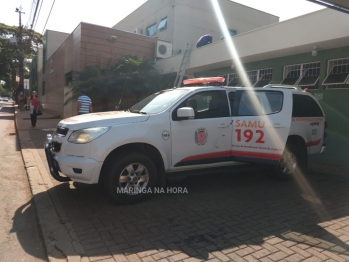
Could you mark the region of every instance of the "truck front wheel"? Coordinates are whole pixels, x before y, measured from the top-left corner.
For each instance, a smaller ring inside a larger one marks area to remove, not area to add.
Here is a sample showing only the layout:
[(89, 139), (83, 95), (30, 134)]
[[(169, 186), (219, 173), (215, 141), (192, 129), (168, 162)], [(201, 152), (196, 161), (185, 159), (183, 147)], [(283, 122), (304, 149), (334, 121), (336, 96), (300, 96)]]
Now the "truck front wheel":
[(138, 153), (130, 153), (116, 158), (115, 162), (110, 163), (105, 183), (107, 189), (112, 198), (118, 202), (124, 204), (131, 204), (143, 201), (150, 196), (156, 183), (157, 175), (157, 170), (153, 161), (146, 155)]

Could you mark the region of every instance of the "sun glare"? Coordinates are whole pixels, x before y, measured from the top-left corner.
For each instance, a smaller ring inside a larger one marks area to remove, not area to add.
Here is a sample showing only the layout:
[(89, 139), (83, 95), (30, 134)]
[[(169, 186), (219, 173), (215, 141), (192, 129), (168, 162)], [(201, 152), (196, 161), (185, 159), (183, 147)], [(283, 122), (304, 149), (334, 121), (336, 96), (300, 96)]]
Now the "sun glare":
[[(231, 56), (232, 64), (234, 64), (238, 74), (242, 81), (244, 87), (253, 87), (247, 75), (239, 56), (234, 44), (232, 37), (231, 37), (222, 12), (217, 0), (211, 0), (212, 5), (217, 19), (222, 32), (223, 32), (224, 40), (227, 46)], [(320, 199), (319, 199), (304, 175), (298, 166), (295, 172), (295, 180), (300, 188), (303, 194), (303, 198), (309, 202), (313, 207), (317, 213), (320, 218), (324, 219), (328, 219), (328, 214), (325, 207)], [(274, 128), (277, 123), (271, 123), (270, 118), (266, 114), (264, 120), (265, 120), (270, 132), (274, 135), (272, 136), (278, 145), (283, 145), (284, 143), (277, 132), (277, 128)], [(252, 95), (251, 97), (253, 104), (257, 110), (259, 102), (257, 95)], [(285, 146), (284, 150), (284, 154), (288, 155), (288, 150)], [(255, 93), (252, 88), (251, 92)], [(309, 201), (310, 198), (313, 201)]]

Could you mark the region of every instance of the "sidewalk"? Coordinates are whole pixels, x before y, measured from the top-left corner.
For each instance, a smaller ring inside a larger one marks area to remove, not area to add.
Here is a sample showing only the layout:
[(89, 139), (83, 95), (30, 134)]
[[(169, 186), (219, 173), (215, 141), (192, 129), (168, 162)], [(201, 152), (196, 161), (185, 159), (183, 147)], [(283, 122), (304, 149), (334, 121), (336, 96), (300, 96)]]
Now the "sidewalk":
[(51, 134), (60, 120), (46, 113), (38, 117), (37, 128), (31, 128), (29, 111), (17, 111), (15, 118), (22, 154), (28, 175), (39, 222), (48, 255), (48, 261), (101, 261), (105, 262), (118, 261), (243, 261), (261, 261), (265, 262), (282, 261), (296, 262), (301, 261), (349, 261), (349, 233), (347, 229), (349, 222), (349, 179), (347, 169), (333, 165), (311, 160), (309, 176), (301, 184), (296, 181), (275, 181), (257, 173), (235, 173), (231, 175), (216, 174), (208, 176), (193, 177), (175, 185), (188, 188), (189, 194), (163, 194), (155, 195), (146, 202), (130, 206), (122, 206), (111, 201), (100, 187), (72, 182), (60, 183), (51, 178), (46, 161), (43, 145), (47, 134)]
[(55, 181), (51, 179), (46, 161), (43, 152), (43, 144), (47, 134), (51, 134), (56, 127), (60, 119), (44, 112), (42, 116), (38, 116), (36, 128), (32, 128), (30, 119), (30, 115), (28, 111), (20, 111), (17, 109), (15, 113), (15, 118), (17, 131), (22, 153), (30, 184), (38, 219), (48, 256), (48, 261), (80, 261), (80, 256), (74, 251), (74, 239), (69, 232), (69, 223), (64, 223), (59, 216), (60, 206), (54, 191), (51, 190), (54, 186)]

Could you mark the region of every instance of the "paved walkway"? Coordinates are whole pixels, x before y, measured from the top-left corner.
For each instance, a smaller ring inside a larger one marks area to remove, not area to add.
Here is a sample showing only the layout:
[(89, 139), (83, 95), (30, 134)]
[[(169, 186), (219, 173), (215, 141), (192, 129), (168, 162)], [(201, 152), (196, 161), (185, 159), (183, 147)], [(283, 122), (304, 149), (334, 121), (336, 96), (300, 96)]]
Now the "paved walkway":
[(241, 261), (288, 261), (292, 262), (303, 261), (349, 261), (349, 176), (347, 170), (331, 165), (326, 165), (311, 160), (309, 173), (293, 181), (283, 182), (272, 180), (260, 172), (247, 172), (196, 176), (179, 183), (171, 184), (170, 187), (186, 187), (188, 194), (168, 193), (155, 195), (147, 201), (139, 204), (127, 206), (118, 205), (111, 201), (102, 189), (95, 185), (85, 185), (74, 182), (60, 183), (52, 179), (49, 175), (42, 144), (47, 133), (51, 133), (59, 121), (46, 113), (38, 119), (37, 128), (31, 129), (28, 112), (17, 112), (16, 120), (21, 147), (31, 185), (45, 244), (51, 261)]

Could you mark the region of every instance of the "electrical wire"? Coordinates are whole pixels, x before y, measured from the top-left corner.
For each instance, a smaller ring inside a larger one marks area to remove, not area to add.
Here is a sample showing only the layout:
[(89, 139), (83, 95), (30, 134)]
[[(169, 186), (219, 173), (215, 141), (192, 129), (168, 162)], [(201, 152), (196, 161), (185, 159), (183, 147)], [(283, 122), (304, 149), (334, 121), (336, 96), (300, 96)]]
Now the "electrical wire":
[(54, 0), (52, 5), (51, 8), (50, 12), (47, 19), (44, 27), (43, 30), (42, 34), (43, 34), (45, 29), (50, 16), (52, 10), (55, 2), (55, 0)]
[(30, 13), (29, 18), (27, 23), (27, 27), (28, 26), (32, 17), (33, 8), (35, 0), (32, 0), (31, 10)]
[(33, 30), (34, 31), (39, 17), (41, 9), (43, 2), (43, 0), (41, 2), (41, 3), (38, 14), (35, 24)]

